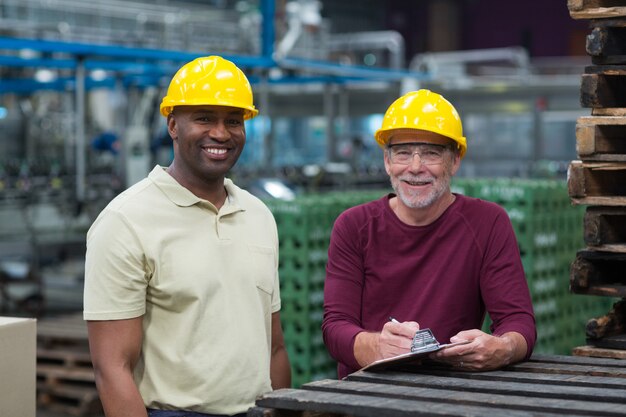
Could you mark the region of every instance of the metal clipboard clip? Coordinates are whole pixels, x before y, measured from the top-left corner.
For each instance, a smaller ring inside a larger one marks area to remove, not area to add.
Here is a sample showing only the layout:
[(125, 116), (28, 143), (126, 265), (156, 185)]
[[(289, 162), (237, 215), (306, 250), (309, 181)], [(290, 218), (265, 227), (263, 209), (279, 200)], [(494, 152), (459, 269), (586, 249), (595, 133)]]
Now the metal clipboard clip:
[(440, 349), (440, 345), (429, 328), (421, 329), (416, 332), (412, 340), (411, 351), (412, 353), (416, 353), (427, 352)]
[(441, 344), (437, 341), (432, 332), (429, 328), (424, 328), (426, 329), (421, 329), (416, 332), (412, 340), (411, 353), (421, 353), (425, 352), (436, 351), (441, 348), (459, 345), (469, 343), (469, 341), (465, 340), (453, 343), (445, 344)]

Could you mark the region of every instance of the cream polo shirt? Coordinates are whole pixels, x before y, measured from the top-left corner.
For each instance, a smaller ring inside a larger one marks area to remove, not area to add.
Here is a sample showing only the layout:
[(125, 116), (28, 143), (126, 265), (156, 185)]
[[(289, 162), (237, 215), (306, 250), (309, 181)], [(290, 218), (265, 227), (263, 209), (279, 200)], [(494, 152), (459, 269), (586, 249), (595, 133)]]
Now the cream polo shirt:
[(184, 409), (205, 413), (230, 414), (245, 412), (260, 394), (270, 391), (271, 314), (280, 309), (278, 273), (278, 240), (276, 224), (271, 213), (262, 202), (227, 179), (225, 185), (229, 198), (219, 212), (212, 203), (197, 197), (177, 182), (159, 165), (147, 177), (118, 196), (105, 208), (88, 231), (84, 299), (84, 320), (118, 320), (143, 316), (144, 335), (141, 356), (133, 374), (147, 408)]

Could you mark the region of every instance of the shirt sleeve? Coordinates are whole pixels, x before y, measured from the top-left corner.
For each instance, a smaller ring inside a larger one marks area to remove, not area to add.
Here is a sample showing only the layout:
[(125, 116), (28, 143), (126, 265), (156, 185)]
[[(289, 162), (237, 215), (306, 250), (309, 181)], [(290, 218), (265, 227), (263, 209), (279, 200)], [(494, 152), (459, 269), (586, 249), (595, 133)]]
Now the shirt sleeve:
[(146, 289), (150, 274), (147, 270), (145, 258), (139, 240), (131, 228), (120, 214), (114, 211), (105, 210), (94, 223), (87, 234), (87, 246), (85, 266), (84, 307), (84, 320), (117, 320), (138, 317), (145, 313), (146, 303)]
[(487, 311), (492, 321), (491, 330), (492, 334), (499, 335), (509, 332), (517, 332), (525, 338), (527, 346), (527, 359), (531, 355), (536, 339), (536, 329), (532, 303), (522, 264), (516, 237), (509, 218), (504, 210), (500, 209), (492, 228), (487, 243), (481, 275), (481, 290)]
[(362, 250), (359, 243), (360, 235), (357, 224), (349, 215), (350, 212), (345, 212), (336, 220), (331, 234), (324, 290), (324, 316), (322, 326), (323, 338), (331, 357), (355, 370), (360, 367), (354, 356), (354, 340), (357, 334), (365, 330), (360, 326), (360, 317), (364, 275), (362, 257)]

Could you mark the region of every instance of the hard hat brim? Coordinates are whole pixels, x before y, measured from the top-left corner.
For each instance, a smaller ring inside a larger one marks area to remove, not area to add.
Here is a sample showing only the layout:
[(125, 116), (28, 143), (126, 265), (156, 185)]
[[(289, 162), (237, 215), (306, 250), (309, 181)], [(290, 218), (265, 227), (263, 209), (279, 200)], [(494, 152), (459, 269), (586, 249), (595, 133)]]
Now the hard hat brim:
[[(211, 103), (198, 103), (180, 104), (179, 102), (178, 106), (183, 105), (203, 105), (218, 106), (231, 107), (244, 110), (244, 120), (248, 120), (253, 118), (257, 116), (259, 112), (256, 108), (252, 107), (253, 108), (243, 106), (235, 105), (231, 105)], [(162, 103), (160, 107), (160, 112), (164, 117), (168, 117), (173, 110), (175, 106)]]

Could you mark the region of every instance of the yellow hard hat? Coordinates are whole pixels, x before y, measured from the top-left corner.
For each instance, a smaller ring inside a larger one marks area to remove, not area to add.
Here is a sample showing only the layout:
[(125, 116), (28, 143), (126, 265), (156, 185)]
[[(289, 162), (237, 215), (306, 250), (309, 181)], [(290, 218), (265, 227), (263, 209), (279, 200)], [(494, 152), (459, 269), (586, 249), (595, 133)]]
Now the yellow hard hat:
[(462, 124), (458, 113), (451, 103), (442, 96), (426, 89), (421, 89), (406, 94), (394, 101), (387, 110), (383, 118), (382, 127), (375, 132), (375, 138), (380, 147), (385, 147), (395, 130), (400, 129), (404, 130), (409, 129), (428, 131), (442, 135), (457, 142), (462, 159), (466, 151), (467, 147), (466, 139), (463, 135)]
[(186, 64), (178, 70), (170, 82), (167, 93), (160, 106), (161, 114), (167, 117), (172, 111), (175, 106), (184, 105), (210, 105), (227, 106), (244, 109), (244, 120), (251, 119), (257, 115), (258, 111), (253, 104), (253, 93), (249, 82), (246, 76), (234, 63), (219, 56), (207, 56), (198, 58)]

